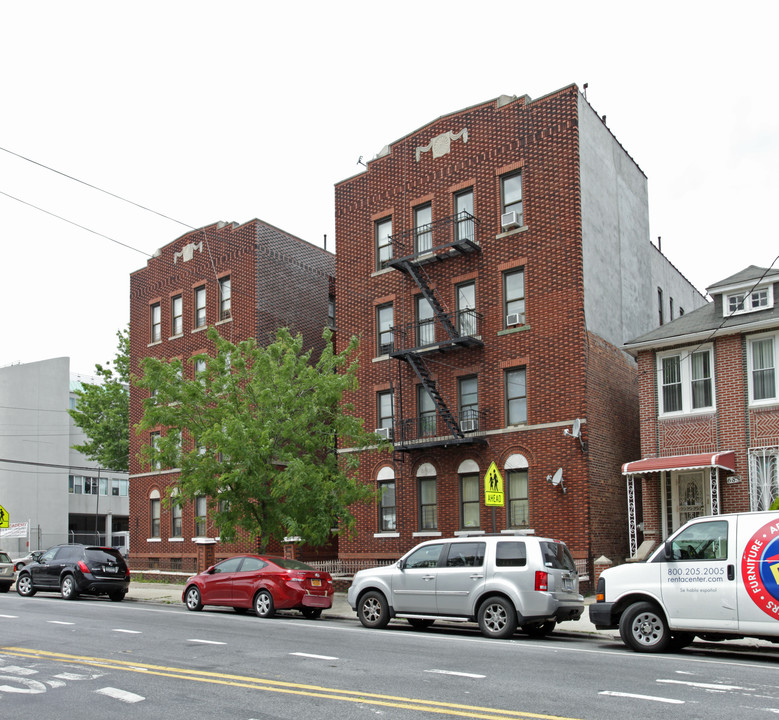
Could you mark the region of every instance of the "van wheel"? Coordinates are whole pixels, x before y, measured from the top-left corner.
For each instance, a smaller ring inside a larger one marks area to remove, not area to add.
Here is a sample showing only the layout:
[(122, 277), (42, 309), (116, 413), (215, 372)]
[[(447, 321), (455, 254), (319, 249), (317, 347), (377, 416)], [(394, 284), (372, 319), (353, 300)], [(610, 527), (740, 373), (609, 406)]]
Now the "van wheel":
[(521, 626), (522, 631), (532, 638), (543, 638), (550, 634), (555, 629), (556, 625), (556, 621), (546, 621), (548, 622), (530, 623)]
[(637, 652), (665, 652), (671, 643), (671, 635), (665, 617), (654, 604), (647, 602), (639, 602), (629, 606), (623, 613), (620, 619), (619, 628), (621, 638), (626, 645)]
[(515, 608), (509, 600), (499, 596), (491, 596), (485, 600), (479, 608), (478, 617), (478, 624), (483, 635), (490, 638), (509, 638), (515, 633), (517, 626), (517, 620)]
[(360, 622), (366, 627), (380, 629), (386, 627), (389, 622), (389, 611), (386, 599), (382, 593), (378, 591), (370, 591), (361, 597), (358, 603), (357, 611)]

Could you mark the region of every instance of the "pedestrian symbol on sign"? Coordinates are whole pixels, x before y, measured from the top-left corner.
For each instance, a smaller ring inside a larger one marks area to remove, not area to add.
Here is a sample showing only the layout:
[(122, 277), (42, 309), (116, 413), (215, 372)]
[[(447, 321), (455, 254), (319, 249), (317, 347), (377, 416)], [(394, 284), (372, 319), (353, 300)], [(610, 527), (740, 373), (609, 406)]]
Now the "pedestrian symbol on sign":
[(504, 496), (503, 479), (495, 462), (492, 462), (485, 476), (485, 504), (488, 506), (504, 506)]

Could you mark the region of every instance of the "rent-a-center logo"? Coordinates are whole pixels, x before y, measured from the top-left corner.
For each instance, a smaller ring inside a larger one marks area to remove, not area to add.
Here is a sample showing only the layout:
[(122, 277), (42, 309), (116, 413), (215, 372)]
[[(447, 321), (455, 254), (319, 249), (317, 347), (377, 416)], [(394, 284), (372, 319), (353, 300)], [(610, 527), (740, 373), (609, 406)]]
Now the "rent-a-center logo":
[(751, 537), (746, 546), (742, 559), (742, 580), (750, 597), (761, 610), (775, 619), (779, 619), (779, 522), (773, 521), (764, 525)]

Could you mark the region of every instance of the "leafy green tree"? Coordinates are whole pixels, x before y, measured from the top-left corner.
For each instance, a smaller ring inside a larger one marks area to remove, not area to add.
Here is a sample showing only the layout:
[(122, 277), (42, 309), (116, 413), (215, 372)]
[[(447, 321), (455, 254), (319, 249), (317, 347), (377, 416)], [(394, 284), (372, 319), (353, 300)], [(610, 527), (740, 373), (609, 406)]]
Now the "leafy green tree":
[(78, 399), (76, 409), (70, 409), (69, 413), (75, 422), (84, 432), (88, 440), (82, 444), (72, 447), (103, 467), (114, 470), (128, 472), (129, 468), (129, 328), (116, 333), (118, 340), (116, 355), (111, 368), (111, 361), (95, 365), (95, 374), (104, 380), (100, 384), (82, 383), (82, 389), (74, 391)]
[(143, 359), (143, 375), (136, 384), (154, 392), (144, 403), (144, 416), (136, 428), (140, 431), (165, 428), (157, 443), (144, 447), (140, 458), (151, 466), (180, 468), (177, 485), (167, 501), (181, 505), (198, 497), (207, 496), (210, 514), (224, 541), (233, 541), (239, 534), (255, 539), (263, 552), (271, 540), (297, 535), (313, 547), (327, 543), (335, 526), (348, 533), (356, 524), (349, 505), (373, 497), (373, 491), (355, 479), (358, 453), (335, 453), (335, 437), (339, 436), (351, 447), (361, 448), (378, 443), (376, 434), (364, 432), (361, 420), (351, 414), (351, 406), (343, 402), (344, 394), (356, 388), (356, 338), (340, 355), (333, 352), (329, 330), (325, 331), (326, 346), (316, 364), (311, 362), (311, 352), (302, 351), (302, 339), (281, 328), (272, 344), (261, 348), (253, 338), (234, 345), (212, 328), (207, 333), (215, 349), (214, 355), (202, 354), (192, 358), (196, 377), (187, 380), (180, 360)]

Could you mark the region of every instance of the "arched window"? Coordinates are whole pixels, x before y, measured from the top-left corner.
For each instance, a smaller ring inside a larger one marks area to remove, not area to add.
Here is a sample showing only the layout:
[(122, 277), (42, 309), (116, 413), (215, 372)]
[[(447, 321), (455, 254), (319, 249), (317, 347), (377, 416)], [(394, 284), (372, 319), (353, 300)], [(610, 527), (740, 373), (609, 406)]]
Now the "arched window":
[(394, 470), (390, 467), (384, 466), (377, 475), (377, 486), (379, 501), (379, 519), (378, 524), (380, 532), (394, 532), (396, 529), (396, 506), (395, 477)]
[(150, 537), (155, 538), (160, 538), (160, 491), (154, 488), (149, 494), (150, 510)]
[(462, 462), (457, 470), (460, 482), (460, 501), (461, 507), (460, 522), (462, 529), (478, 529), (480, 525), (480, 472), (478, 464), (474, 461), (469, 459)]

